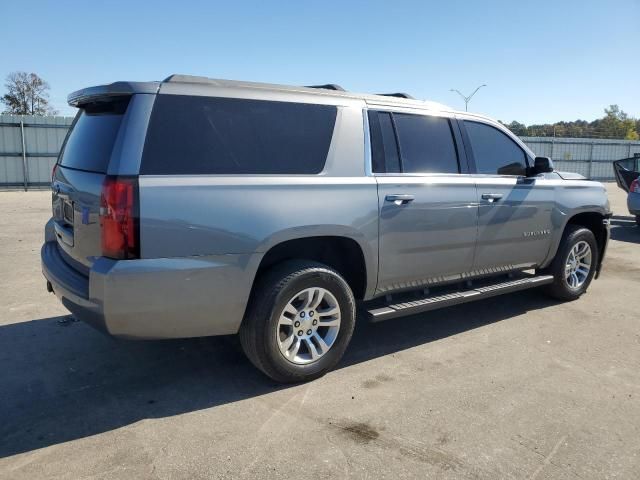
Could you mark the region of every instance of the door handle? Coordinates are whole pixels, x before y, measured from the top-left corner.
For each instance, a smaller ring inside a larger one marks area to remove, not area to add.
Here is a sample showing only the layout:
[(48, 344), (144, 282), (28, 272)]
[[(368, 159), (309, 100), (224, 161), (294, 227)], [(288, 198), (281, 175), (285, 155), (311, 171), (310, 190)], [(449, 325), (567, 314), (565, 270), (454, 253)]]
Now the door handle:
[(490, 204), (491, 203), (492, 203), (499, 200), (503, 197), (503, 194), (497, 193), (483, 193), (482, 195), (482, 199), (484, 200), (488, 200)]
[(399, 206), (401, 205), (405, 205), (411, 202), (415, 199), (414, 195), (406, 194), (390, 194), (385, 196), (385, 200), (389, 202), (393, 202), (395, 204)]

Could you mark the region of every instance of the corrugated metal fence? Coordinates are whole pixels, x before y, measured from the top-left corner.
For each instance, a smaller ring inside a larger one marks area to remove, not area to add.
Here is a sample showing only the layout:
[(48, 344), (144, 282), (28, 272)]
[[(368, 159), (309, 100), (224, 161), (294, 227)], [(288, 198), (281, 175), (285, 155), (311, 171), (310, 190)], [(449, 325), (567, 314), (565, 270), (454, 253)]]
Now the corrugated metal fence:
[(640, 141), (609, 140), (604, 139), (570, 138), (536, 137), (520, 137), (538, 156), (545, 156), (553, 159), (556, 170), (575, 172), (595, 180), (611, 181), (615, 180), (612, 164), (615, 160), (632, 157), (635, 153), (640, 153)]
[[(51, 171), (68, 129), (73, 120), (73, 117), (49, 117), (0, 115), (0, 186), (18, 186), (26, 189), (30, 186), (47, 185), (50, 181)], [(558, 170), (577, 172), (589, 178), (607, 181), (614, 180), (612, 161), (630, 157), (640, 152), (640, 141), (569, 138), (535, 137), (522, 137), (523, 141), (538, 155), (552, 157)]]
[(51, 172), (57, 156), (73, 118), (53, 116), (47, 117), (33, 116), (0, 115), (0, 186), (20, 186), (26, 189), (29, 186), (50, 184)]

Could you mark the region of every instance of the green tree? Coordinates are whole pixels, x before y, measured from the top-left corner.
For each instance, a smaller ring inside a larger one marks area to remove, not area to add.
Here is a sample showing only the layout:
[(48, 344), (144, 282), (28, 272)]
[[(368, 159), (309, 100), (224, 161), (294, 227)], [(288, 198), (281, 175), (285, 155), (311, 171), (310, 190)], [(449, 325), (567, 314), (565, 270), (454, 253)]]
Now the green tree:
[(521, 136), (527, 136), (528, 134), (526, 125), (518, 122), (516, 121), (512, 121), (511, 123), (507, 124), (503, 122), (499, 122), (501, 123), (510, 130), (516, 135)]
[(48, 92), (50, 87), (46, 81), (34, 73), (18, 72), (13, 72), (7, 76), (5, 86), (8, 92), (0, 99), (6, 106), (5, 113), (23, 115), (52, 115), (57, 113), (50, 105)]
[(633, 128), (629, 128), (624, 138), (626, 140), (640, 140), (640, 136), (637, 131), (636, 132), (635, 127)]

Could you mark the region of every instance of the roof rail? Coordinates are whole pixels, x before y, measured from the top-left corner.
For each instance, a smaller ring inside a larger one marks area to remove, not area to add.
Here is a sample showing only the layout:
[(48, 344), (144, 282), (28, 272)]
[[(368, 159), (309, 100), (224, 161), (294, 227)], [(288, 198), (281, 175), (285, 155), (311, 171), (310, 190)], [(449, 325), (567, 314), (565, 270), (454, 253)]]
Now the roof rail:
[(324, 84), (322, 85), (312, 85), (306, 86), (306, 88), (323, 89), (338, 91), (343, 91), (344, 93), (345, 89), (339, 85), (335, 84)]
[(411, 99), (415, 99), (414, 97), (406, 93), (401, 92), (397, 92), (395, 93), (384, 93), (378, 94), (376, 95), (395, 97), (400, 98)]

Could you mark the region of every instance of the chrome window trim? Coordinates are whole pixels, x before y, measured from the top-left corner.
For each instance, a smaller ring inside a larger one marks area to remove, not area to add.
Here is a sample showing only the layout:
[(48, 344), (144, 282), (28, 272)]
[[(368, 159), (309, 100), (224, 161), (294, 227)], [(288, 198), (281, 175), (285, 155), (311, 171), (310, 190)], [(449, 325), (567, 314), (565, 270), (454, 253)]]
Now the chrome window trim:
[(384, 185), (402, 184), (411, 185), (475, 185), (475, 180), (472, 175), (466, 174), (441, 174), (437, 176), (435, 175), (419, 175), (385, 174), (383, 175), (376, 175), (376, 180), (379, 184)]
[(375, 176), (372, 170), (372, 161), (371, 142), (369, 122), (368, 112), (369, 108), (365, 107), (362, 109), (363, 115), (364, 146), (365, 168), (365, 176)]
[(446, 109), (440, 109), (430, 108), (425, 105), (406, 105), (390, 104), (386, 102), (374, 102), (370, 100), (366, 100), (367, 108), (376, 111), (395, 111), (399, 113), (404, 113), (428, 115), (447, 116), (455, 116), (456, 111), (448, 108)]

